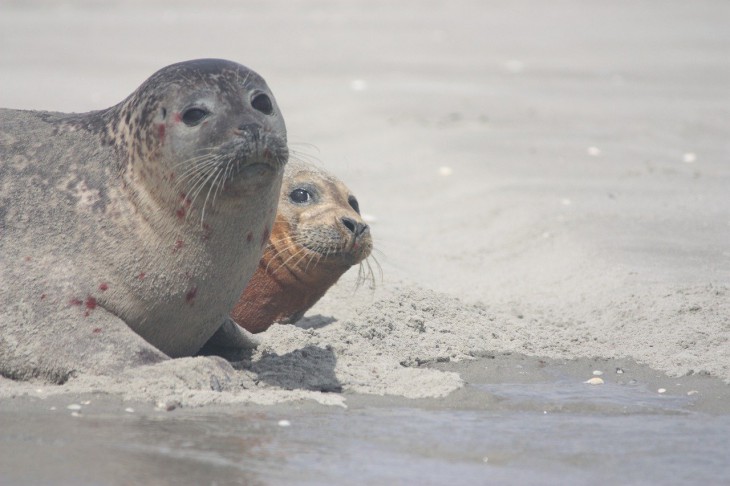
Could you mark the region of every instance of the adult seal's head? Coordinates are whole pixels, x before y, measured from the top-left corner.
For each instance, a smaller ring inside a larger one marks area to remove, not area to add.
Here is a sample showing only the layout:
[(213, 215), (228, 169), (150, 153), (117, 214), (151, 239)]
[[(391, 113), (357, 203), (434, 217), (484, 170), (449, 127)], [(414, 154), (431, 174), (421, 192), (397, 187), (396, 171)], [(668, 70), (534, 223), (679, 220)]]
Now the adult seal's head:
[(251, 332), (262, 332), (275, 322), (284, 323), (297, 322), (351, 266), (361, 263), (370, 255), (373, 244), (369, 226), (362, 220), (358, 200), (341, 181), (322, 169), (300, 162), (292, 162), (286, 169), (276, 219), (268, 245), (256, 271), (231, 314), (235, 322)]
[[(174, 64), (155, 73), (125, 100), (109, 109), (81, 114), (0, 110), (0, 242), (4, 264), (0, 272), (1, 306), (0, 374), (23, 376), (42, 366), (25, 359), (29, 372), (17, 372), (25, 357), (39, 355), (46, 367), (109, 370), (112, 362), (140, 362), (135, 356), (185, 356), (194, 354), (223, 324), (256, 267), (273, 225), (284, 166), (288, 158), (285, 124), (271, 90), (260, 76), (244, 66), (225, 60), (205, 59)], [(122, 330), (130, 328), (156, 347), (145, 350)], [(97, 360), (92, 357), (109, 349), (117, 348), (116, 359)]]
[(154, 74), (122, 104), (96, 118), (103, 123), (106, 139), (126, 151), (127, 175), (129, 179), (142, 182), (136, 189), (157, 204), (178, 206), (175, 214), (188, 219), (193, 211), (204, 222), (205, 211), (216, 210), (213, 203), (218, 197), (230, 200), (240, 199), (243, 194), (256, 191), (278, 177), (288, 157), (285, 125), (273, 96), (263, 79), (256, 73), (238, 64), (225, 60), (205, 59), (171, 65)]

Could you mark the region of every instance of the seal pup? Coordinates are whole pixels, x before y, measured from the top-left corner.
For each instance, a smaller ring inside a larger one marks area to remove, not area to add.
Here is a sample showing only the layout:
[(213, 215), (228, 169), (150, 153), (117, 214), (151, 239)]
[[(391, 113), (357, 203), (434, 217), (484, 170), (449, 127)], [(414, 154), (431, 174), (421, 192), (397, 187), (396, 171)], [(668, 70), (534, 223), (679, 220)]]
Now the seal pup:
[(326, 171), (301, 161), (293, 161), (286, 167), (276, 218), (268, 244), (253, 276), (231, 314), (234, 321), (247, 330), (255, 333), (263, 331), (275, 322), (293, 323), (300, 319), (350, 267), (360, 263), (370, 255), (373, 243), (369, 227), (361, 218), (358, 200), (341, 181)]
[(125, 100), (109, 109), (80, 114), (70, 114), (2, 109), (0, 117), (0, 374), (14, 378), (45, 377), (60, 383), (76, 370), (110, 372), (130, 365), (195, 354), (220, 327), (242, 333), (227, 317), (256, 267), (269, 237), (288, 153), (285, 124), (275, 100), (264, 79), (250, 69), (228, 60), (202, 59), (170, 65), (155, 73)]

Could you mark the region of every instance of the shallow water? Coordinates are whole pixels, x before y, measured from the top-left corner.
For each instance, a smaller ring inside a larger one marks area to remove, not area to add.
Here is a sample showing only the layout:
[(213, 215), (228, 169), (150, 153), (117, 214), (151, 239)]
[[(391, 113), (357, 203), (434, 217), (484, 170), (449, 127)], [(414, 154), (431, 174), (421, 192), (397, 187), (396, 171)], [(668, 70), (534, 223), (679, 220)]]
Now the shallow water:
[(488, 483), (547, 484), (624, 484), (723, 483), (730, 475), (730, 415), (713, 415), (690, 411), (693, 397), (660, 395), (642, 387), (612, 384), (594, 386), (573, 382), (477, 385), (468, 391), (492, 405), (485, 410), (436, 410), (420, 407), (356, 406), (346, 409), (299, 404), (270, 407), (249, 406), (161, 412), (143, 404), (132, 412), (123, 411), (129, 404), (107, 404), (102, 397), (93, 398), (75, 418), (67, 408), (70, 399), (58, 397), (28, 403), (0, 414), (0, 484), (405, 484), (484, 484)]

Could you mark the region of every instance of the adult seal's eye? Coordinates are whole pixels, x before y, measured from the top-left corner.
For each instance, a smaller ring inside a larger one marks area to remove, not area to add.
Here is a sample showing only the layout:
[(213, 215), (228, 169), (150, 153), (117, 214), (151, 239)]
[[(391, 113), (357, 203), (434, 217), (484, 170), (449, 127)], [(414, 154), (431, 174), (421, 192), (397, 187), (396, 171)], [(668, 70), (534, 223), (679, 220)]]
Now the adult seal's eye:
[(190, 108), (183, 113), (182, 117), (182, 121), (187, 125), (192, 127), (197, 125), (208, 115), (208, 111), (198, 108)]
[(271, 115), (273, 112), (273, 106), (271, 100), (267, 94), (260, 93), (253, 96), (251, 100), (251, 104), (253, 108), (267, 115)]
[(290, 200), (293, 202), (301, 204), (301, 203), (305, 203), (311, 200), (311, 194), (307, 190), (301, 189), (296, 189), (290, 193)]

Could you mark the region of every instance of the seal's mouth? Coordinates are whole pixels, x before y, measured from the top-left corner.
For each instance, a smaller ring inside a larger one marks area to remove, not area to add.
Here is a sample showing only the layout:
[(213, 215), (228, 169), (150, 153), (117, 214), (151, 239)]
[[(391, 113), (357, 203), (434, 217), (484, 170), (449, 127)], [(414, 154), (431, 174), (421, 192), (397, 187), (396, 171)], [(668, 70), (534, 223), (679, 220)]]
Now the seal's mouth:
[(320, 264), (325, 262), (350, 266), (356, 265), (364, 260), (370, 255), (372, 248), (372, 243), (369, 239), (365, 240), (359, 237), (354, 237), (345, 242), (338, 241), (327, 244), (306, 242), (302, 242), (301, 246), (307, 250), (315, 254), (319, 260)]
[(226, 172), (226, 180), (231, 181), (237, 178), (242, 178), (246, 179), (266, 177), (278, 174), (283, 168), (288, 160), (288, 149), (285, 143), (281, 140), (275, 137), (268, 137), (266, 140), (259, 140), (259, 143), (241, 142), (237, 143), (236, 155), (226, 164), (231, 166)]

